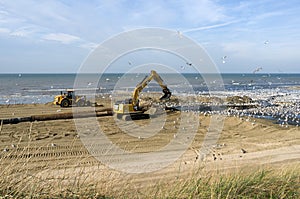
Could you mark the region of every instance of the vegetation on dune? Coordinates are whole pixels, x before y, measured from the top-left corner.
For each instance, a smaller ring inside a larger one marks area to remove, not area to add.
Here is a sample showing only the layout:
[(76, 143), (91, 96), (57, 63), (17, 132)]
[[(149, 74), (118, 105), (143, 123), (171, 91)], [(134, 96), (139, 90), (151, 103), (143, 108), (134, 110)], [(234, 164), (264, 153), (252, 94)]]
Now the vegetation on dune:
[(300, 180), (299, 170), (287, 170), (278, 174), (278, 170), (262, 170), (244, 174), (238, 173), (208, 177), (195, 177), (187, 179), (183, 181), (179, 180), (174, 182), (168, 183), (163, 182), (158, 185), (137, 189), (130, 185), (130, 182), (124, 182), (124, 186), (120, 186), (116, 191), (111, 191), (107, 192), (107, 190), (113, 190), (113, 184), (107, 183), (105, 189), (101, 188), (95, 184), (87, 183), (84, 178), (79, 177), (75, 178), (71, 181), (65, 182), (64, 178), (45, 181), (33, 176), (29, 176), (25, 173), (21, 174), (22, 178), (15, 179), (7, 172), (3, 172), (0, 181), (0, 198), (89, 198), (98, 198), (102, 199), (109, 198), (300, 198), (300, 190), (299, 186)]
[(178, 192), (174, 194), (174, 197), (179, 198), (297, 198), (300, 196), (299, 189), (299, 173), (290, 171), (282, 174), (278, 175), (274, 172), (264, 170), (262, 171), (257, 171), (246, 175), (242, 174), (235, 174), (228, 176), (220, 176), (218, 179), (211, 182), (207, 179), (200, 179), (189, 181), (183, 186), (179, 190)]

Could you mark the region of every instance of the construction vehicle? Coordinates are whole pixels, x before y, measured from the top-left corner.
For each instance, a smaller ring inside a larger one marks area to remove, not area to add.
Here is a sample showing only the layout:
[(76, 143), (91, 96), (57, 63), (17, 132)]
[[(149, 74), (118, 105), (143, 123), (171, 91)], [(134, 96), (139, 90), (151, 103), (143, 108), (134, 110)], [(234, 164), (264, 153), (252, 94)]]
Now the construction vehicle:
[(86, 99), (86, 96), (76, 96), (75, 93), (74, 89), (67, 89), (67, 91), (63, 93), (62, 90), (60, 95), (55, 96), (53, 103), (53, 104), (58, 105), (59, 105), (62, 107), (77, 106), (81, 107), (82, 106), (90, 106), (91, 104), (91, 102)]
[(160, 101), (165, 101), (169, 100), (171, 96), (171, 92), (170, 91), (164, 83), (162, 79), (157, 73), (156, 71), (152, 70), (150, 75), (145, 77), (135, 88), (132, 95), (132, 98), (126, 99), (121, 101), (117, 101), (114, 105), (113, 109), (115, 114), (116, 114), (118, 119), (128, 120), (149, 119), (150, 115), (145, 113), (146, 110), (143, 109), (143, 107), (140, 107), (139, 100), (139, 95), (142, 90), (147, 86), (149, 82), (153, 79), (160, 85), (164, 94), (161, 98), (160, 96)]

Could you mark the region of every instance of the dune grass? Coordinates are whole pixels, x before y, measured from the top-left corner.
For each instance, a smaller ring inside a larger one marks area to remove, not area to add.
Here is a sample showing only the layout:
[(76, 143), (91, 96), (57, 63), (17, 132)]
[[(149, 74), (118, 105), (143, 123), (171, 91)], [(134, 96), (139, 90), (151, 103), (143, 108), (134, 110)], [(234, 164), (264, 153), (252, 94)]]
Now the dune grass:
[(248, 172), (244, 174), (241, 172), (236, 173), (215, 175), (203, 177), (190, 177), (184, 180), (169, 182), (163, 182), (154, 186), (145, 187), (140, 189), (136, 189), (131, 186), (129, 182), (124, 182), (124, 186), (118, 187), (117, 191), (110, 191), (108, 194), (107, 190), (113, 190), (113, 184), (107, 183), (104, 191), (103, 185), (99, 186), (93, 183), (88, 183), (83, 177), (79, 176), (67, 181), (63, 178), (49, 179), (41, 179), (36, 176), (30, 174), (26, 169), (20, 170), (16, 170), (9, 166), (6, 169), (1, 171), (0, 184), (0, 198), (97, 198), (101, 199), (112, 198), (231, 198), (300, 198), (300, 174), (299, 169), (287, 169), (283, 171), (267, 169), (256, 171)]
[(245, 174), (238, 172), (239, 173), (224, 174), (217, 177), (206, 177), (202, 178), (200, 177), (189, 179), (183, 182), (179, 182), (172, 185), (165, 185), (157, 186), (155, 190), (150, 190), (147, 196), (143, 194), (141, 198), (163, 198), (223, 198), (229, 199), (236, 198), (276, 198), (300, 198), (300, 189), (299, 184), (300, 182), (299, 171), (294, 169), (290, 169), (280, 172), (277, 170), (262, 170), (249, 172)]
[(274, 171), (261, 170), (263, 171), (257, 171), (247, 174), (232, 174), (228, 176), (221, 176), (215, 180), (203, 179), (198, 179), (187, 182), (185, 186), (183, 186), (179, 189), (179, 193), (175, 193), (174, 197), (179, 198), (299, 198), (299, 173), (295, 171), (288, 171), (284, 172), (279, 175)]

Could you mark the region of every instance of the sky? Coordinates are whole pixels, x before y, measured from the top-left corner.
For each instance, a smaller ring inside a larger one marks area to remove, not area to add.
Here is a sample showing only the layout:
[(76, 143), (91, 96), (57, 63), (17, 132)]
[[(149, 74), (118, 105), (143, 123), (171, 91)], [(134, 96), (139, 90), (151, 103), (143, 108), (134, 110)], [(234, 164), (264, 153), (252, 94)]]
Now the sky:
[(300, 2), (296, 0), (288, 0), (284, 1), (276, 0), (155, 0), (148, 1), (136, 0), (80, 0), (76, 1), (70, 0), (0, 0), (0, 73), (76, 73), (80, 66), (91, 52), (101, 43), (117, 34), (139, 28), (147, 28), (151, 27), (162, 28), (177, 31), (200, 44), (206, 51), (222, 73), (250, 73), (261, 67), (260, 73), (300, 73)]

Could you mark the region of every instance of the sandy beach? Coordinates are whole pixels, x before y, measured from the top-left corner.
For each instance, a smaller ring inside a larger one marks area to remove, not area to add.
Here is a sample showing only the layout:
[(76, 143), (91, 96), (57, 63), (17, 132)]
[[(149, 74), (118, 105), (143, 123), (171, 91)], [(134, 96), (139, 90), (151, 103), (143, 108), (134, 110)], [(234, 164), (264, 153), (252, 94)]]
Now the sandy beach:
[[(63, 178), (65, 183), (72, 183), (76, 178), (84, 179), (84, 183), (91, 182), (97, 184), (104, 193), (115, 193), (118, 186), (125, 185), (131, 189), (145, 189), (158, 183), (170, 183), (175, 180), (185, 179), (193, 173), (203, 176), (210, 175), (214, 176), (218, 173), (233, 173), (239, 171), (253, 171), (263, 168), (281, 169), (298, 166), (300, 158), (300, 134), (299, 127), (291, 125), (287, 126), (278, 125), (269, 120), (246, 117), (239, 117), (229, 116), (224, 118), (224, 124), (219, 139), (212, 145), (204, 158), (200, 159), (199, 152), (213, 116), (200, 114), (196, 119), (200, 124), (192, 141), (183, 155), (174, 162), (166, 167), (153, 172), (134, 174), (130, 174), (110, 168), (95, 158), (83, 144), (72, 119), (27, 122), (15, 124), (2, 124), (0, 131), (0, 165), (2, 173), (7, 178), (27, 182), (34, 179), (44, 183), (60, 183)], [(96, 117), (96, 119), (108, 139), (125, 150), (136, 153), (150, 153), (158, 150), (175, 138), (176, 127), (179, 117), (187, 117), (180, 112), (167, 112), (164, 126), (159, 134), (146, 139), (141, 139), (126, 134), (117, 125), (113, 116)], [(72, 112), (72, 108), (63, 108), (50, 103), (46, 104), (18, 105), (1, 105), (0, 119), (35, 115), (65, 113)], [(146, 125), (149, 120), (139, 120), (134, 123), (140, 126)], [(152, 160), (152, 164), (161, 164), (157, 158)], [(105, 107), (110, 107), (109, 103), (105, 103)], [(130, 158), (127, 162), (121, 164), (130, 164)], [(90, 125), (87, 120), (86, 127)]]
[(272, 198), (288, 199), (300, 198), (300, 72), (299, 67), (300, 1), (277, 1), (273, 0), (255, 1), (204, 0), (200, 1), (68, 1), (62, 0), (40, 1), (16, 1), (0, 0), (0, 52), (0, 198), (27, 198), (36, 199), (85, 198), (102, 199), (123, 198), (191, 199)]

